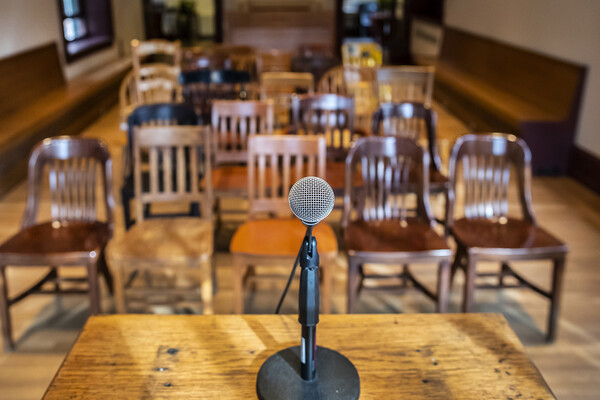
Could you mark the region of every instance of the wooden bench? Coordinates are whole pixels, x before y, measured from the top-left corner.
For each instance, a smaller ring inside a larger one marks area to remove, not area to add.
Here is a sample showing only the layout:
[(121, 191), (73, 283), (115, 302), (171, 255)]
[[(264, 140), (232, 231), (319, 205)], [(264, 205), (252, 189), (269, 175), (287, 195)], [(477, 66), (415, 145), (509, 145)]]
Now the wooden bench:
[[(440, 57), (434, 63), (436, 69), (434, 97), (467, 123), (472, 130), (481, 132), (498, 131), (517, 134), (526, 140), (532, 151), (534, 172), (538, 174), (563, 174), (566, 170), (570, 151), (574, 138), (586, 72), (586, 67), (573, 64), (451, 28), (446, 27)], [(424, 60), (416, 60), (421, 64), (430, 64)]]
[(0, 140), (0, 195), (4, 194), (13, 186), (26, 176), (27, 170), (26, 166), (29, 153), (35, 144), (49, 136), (77, 134), (117, 102), (119, 84), (127, 71), (128, 63), (121, 62), (67, 83), (64, 78), (58, 55), (56, 44), (52, 43), (5, 58), (0, 60)]

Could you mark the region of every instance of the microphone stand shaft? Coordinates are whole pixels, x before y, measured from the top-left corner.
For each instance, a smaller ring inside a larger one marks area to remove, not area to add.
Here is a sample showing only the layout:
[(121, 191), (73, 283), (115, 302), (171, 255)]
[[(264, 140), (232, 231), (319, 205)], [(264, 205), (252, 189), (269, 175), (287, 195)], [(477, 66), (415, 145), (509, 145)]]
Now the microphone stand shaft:
[(305, 238), (299, 261), (301, 268), (299, 295), (299, 321), (302, 327), (301, 358), (301, 375), (302, 379), (309, 381), (314, 379), (316, 375), (316, 326), (319, 321), (319, 279), (318, 274), (319, 258), (316, 239), (309, 234)]

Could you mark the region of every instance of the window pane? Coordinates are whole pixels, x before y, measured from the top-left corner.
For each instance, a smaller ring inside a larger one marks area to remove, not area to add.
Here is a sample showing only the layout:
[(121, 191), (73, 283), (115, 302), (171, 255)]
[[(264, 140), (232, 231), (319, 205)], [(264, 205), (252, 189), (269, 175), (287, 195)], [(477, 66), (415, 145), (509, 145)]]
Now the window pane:
[(75, 39), (76, 39), (74, 23), (74, 20), (71, 18), (67, 18), (63, 20), (63, 24), (64, 36), (67, 41), (71, 41)]
[(75, 15), (79, 14), (80, 10), (79, 4), (79, 0), (62, 0), (63, 2), (63, 6), (65, 14), (67, 17), (71, 17)]
[(64, 36), (67, 41), (72, 41), (80, 38), (86, 36), (87, 30), (84, 20), (81, 18), (65, 18), (63, 21)]

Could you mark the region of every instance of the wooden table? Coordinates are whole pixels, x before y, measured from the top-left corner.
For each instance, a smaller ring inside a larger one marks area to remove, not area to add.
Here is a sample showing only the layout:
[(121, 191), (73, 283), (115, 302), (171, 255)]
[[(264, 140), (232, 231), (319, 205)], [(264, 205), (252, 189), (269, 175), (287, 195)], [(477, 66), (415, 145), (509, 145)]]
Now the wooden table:
[[(237, 399), (255, 398), (256, 375), (262, 363), (277, 350), (299, 344), (300, 331), (297, 316), (251, 315), (187, 316), (114, 315), (91, 317), (47, 391), (45, 399), (83, 398), (88, 399), (198, 399), (202, 398)], [(360, 375), (361, 399), (554, 399), (553, 395), (535, 366), (523, 351), (523, 347), (502, 316), (497, 314), (414, 314), (410, 315), (323, 315), (318, 326), (318, 344), (341, 352), (353, 362)]]

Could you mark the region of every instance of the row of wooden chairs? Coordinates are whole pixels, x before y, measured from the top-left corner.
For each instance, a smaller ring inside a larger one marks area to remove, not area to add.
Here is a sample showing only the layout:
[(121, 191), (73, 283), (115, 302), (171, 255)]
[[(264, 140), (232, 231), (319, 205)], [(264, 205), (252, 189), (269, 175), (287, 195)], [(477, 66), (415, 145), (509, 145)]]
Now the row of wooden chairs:
[[(451, 253), (443, 238), (435, 233), (428, 202), (428, 154), (411, 139), (384, 137), (361, 138), (353, 146), (346, 160), (346, 178), (343, 221), (345, 243), (349, 259), (348, 292), (348, 312), (354, 311), (358, 292), (369, 277), (364, 268), (367, 263), (391, 263), (405, 265), (401, 278), (437, 300), (438, 311), (444, 311), (452, 273), (462, 267), (466, 277), (463, 311), (471, 311), (477, 275), (477, 262), (486, 260), (502, 262), (496, 287), (528, 287), (551, 300), (547, 339), (555, 338), (566, 246), (537, 225), (531, 209), (530, 178), (531, 155), (525, 142), (510, 135), (466, 135), (457, 141), (451, 156), (447, 231), (455, 238), (458, 245), (453, 266), (449, 267)], [(0, 246), (0, 308), (5, 348), (14, 348), (9, 307), (32, 293), (59, 293), (74, 282), (62, 280), (57, 271), (58, 266), (87, 265), (87, 280), (92, 313), (100, 313), (100, 295), (97, 278), (98, 271), (103, 272), (111, 289), (112, 284), (104, 259), (103, 249), (112, 235), (114, 223), (111, 187), (111, 161), (105, 144), (99, 140), (64, 138), (46, 139), (33, 152), (30, 160), (28, 201), (21, 231)], [(137, 214), (139, 227), (111, 246), (108, 258), (115, 268), (117, 306), (122, 310), (126, 274), (124, 265), (140, 268), (160, 268), (173, 261), (186, 270), (199, 270), (204, 311), (211, 312), (212, 283), (210, 263), (212, 251), (210, 144), (209, 127), (147, 127), (136, 130), (134, 143)], [(243, 310), (243, 285), (245, 272), (258, 262), (254, 257), (267, 254), (279, 261), (295, 255), (295, 247), (304, 229), (291, 219), (267, 220), (254, 217), (255, 213), (288, 214), (285, 194), (295, 179), (308, 174), (324, 176), (326, 145), (323, 136), (253, 136), (249, 141), (248, 172), (251, 218), (237, 230), (231, 244), (236, 274), (234, 279), (236, 312)], [(191, 221), (166, 219), (144, 221), (144, 205), (149, 202), (182, 200), (202, 203), (202, 218)], [(8, 297), (7, 266), (48, 265), (52, 267), (46, 276), (29, 290), (13, 298)], [(549, 259), (553, 261), (552, 289), (545, 290), (529, 282), (509, 266), (509, 260)], [(407, 268), (410, 263), (431, 261), (440, 263), (436, 294), (423, 286)], [(515, 172), (523, 217), (517, 218), (508, 215), (507, 192), (512, 167)], [(324, 224), (316, 233), (326, 259), (338, 252), (335, 236)], [(43, 182), (49, 181), (51, 212), (50, 221), (38, 222)], [(96, 190), (98, 175), (103, 189), (104, 222), (97, 209), (98, 197)], [(456, 212), (456, 195), (458, 186), (463, 190), (463, 216)], [(324, 264), (324, 299), (329, 292), (332, 274)], [(143, 185), (143, 163), (149, 167), (150, 184), (146, 190)], [(416, 207), (409, 208), (406, 195), (417, 194)], [(416, 165), (417, 181), (409, 180), (411, 165)], [(276, 255), (263, 248), (266, 243), (274, 244)], [(272, 240), (263, 240), (265, 232), (272, 232)], [(66, 292), (81, 293), (81, 288), (69, 288)], [(353, 171), (358, 168), (360, 181), (356, 180)], [(144, 147), (149, 154), (147, 161), (142, 155)], [(510, 276), (517, 282), (506, 283)]]

